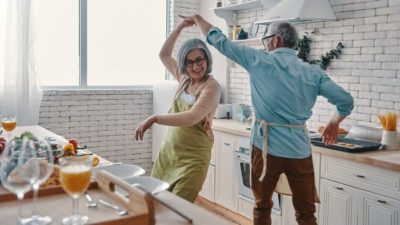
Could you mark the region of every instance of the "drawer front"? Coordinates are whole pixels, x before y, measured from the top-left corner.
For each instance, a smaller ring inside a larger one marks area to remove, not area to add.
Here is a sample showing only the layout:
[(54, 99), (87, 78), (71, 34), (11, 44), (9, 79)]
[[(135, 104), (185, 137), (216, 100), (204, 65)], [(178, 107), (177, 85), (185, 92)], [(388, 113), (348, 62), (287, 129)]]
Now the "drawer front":
[(321, 157), (321, 177), (355, 187), (365, 190), (389, 196), (400, 199), (400, 173), (394, 171), (383, 169), (365, 164), (354, 162), (347, 160), (332, 157), (323, 155)]
[(249, 199), (245, 197), (240, 196), (238, 201), (239, 205), (239, 210), (238, 210), (240, 215), (247, 217), (249, 219), (253, 219), (253, 213), (254, 201)]

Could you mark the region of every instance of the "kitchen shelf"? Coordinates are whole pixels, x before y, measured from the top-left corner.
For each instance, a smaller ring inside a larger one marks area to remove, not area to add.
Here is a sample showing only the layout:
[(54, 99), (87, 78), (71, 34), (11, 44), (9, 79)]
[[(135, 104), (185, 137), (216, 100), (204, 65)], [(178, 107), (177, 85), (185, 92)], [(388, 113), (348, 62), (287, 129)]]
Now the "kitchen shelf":
[(246, 42), (250, 42), (261, 41), (261, 38), (247, 38), (249, 39), (234, 40), (231, 41), (233, 42), (242, 43)]
[(251, 1), (241, 2), (236, 4), (214, 8), (213, 9), (214, 13), (219, 17), (223, 18), (226, 22), (228, 27), (231, 26), (235, 25), (235, 19), (234, 17), (235, 11), (248, 9), (265, 8), (267, 9), (270, 8), (280, 1), (281, 0), (249, 0)]

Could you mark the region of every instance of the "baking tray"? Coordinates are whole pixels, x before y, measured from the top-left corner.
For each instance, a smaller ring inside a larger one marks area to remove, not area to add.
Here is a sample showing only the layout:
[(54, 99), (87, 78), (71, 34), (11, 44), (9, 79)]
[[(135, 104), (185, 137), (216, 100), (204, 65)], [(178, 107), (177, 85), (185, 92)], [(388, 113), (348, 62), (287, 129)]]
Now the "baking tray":
[(371, 142), (367, 141), (348, 138), (338, 138), (336, 143), (332, 145), (328, 146), (326, 145), (322, 142), (322, 138), (311, 138), (311, 143), (314, 145), (322, 147), (341, 151), (353, 153), (363, 152), (377, 150), (381, 147), (380, 143)]

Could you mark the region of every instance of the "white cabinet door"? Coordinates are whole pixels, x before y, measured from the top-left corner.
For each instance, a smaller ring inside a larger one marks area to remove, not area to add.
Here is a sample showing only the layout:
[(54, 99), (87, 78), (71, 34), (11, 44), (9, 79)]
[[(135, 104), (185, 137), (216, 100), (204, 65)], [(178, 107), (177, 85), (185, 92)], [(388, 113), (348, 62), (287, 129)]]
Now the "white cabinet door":
[(215, 202), (218, 204), (235, 212), (238, 212), (238, 192), (236, 179), (236, 175), (234, 167), (234, 161), (233, 152), (236, 147), (237, 136), (224, 133), (216, 132), (216, 138), (218, 138), (216, 150), (216, 171), (215, 198)]
[(211, 165), (209, 165), (208, 169), (207, 176), (203, 184), (202, 189), (199, 194), (199, 195), (203, 197), (209, 201), (214, 202), (215, 200), (215, 193), (214, 189), (215, 185), (215, 166)]
[(330, 181), (325, 179), (320, 179), (320, 197), (321, 203), (319, 209), (319, 225), (357, 225), (357, 204), (358, 194), (359, 190), (339, 183)]
[(360, 190), (359, 199), (359, 203), (358, 224), (367, 225), (398, 225), (400, 222), (399, 210), (400, 208), (400, 201), (378, 195), (368, 192)]

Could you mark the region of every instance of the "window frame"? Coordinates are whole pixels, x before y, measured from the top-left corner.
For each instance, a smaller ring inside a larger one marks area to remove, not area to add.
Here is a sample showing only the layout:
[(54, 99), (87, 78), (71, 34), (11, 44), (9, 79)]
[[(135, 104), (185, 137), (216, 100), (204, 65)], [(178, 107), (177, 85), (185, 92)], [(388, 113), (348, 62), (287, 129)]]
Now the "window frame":
[[(103, 86), (89, 86), (87, 83), (88, 79), (87, 68), (87, 46), (87, 21), (88, 7), (87, 0), (79, 0), (79, 62), (79, 85), (75, 86), (68, 85), (46, 86), (40, 86), (45, 90), (50, 90), (73, 89), (92, 89), (96, 90), (107, 89), (114, 89), (118, 90), (123, 89), (137, 89), (139, 90), (152, 88), (152, 85), (125, 85)], [(166, 9), (165, 33), (165, 37), (167, 37), (167, 32), (170, 27), (169, 21), (170, 15), (169, 7), (171, 2), (167, 1), (165, 11)], [(168, 78), (168, 74), (166, 70), (165, 71), (164, 79), (167, 80)]]

